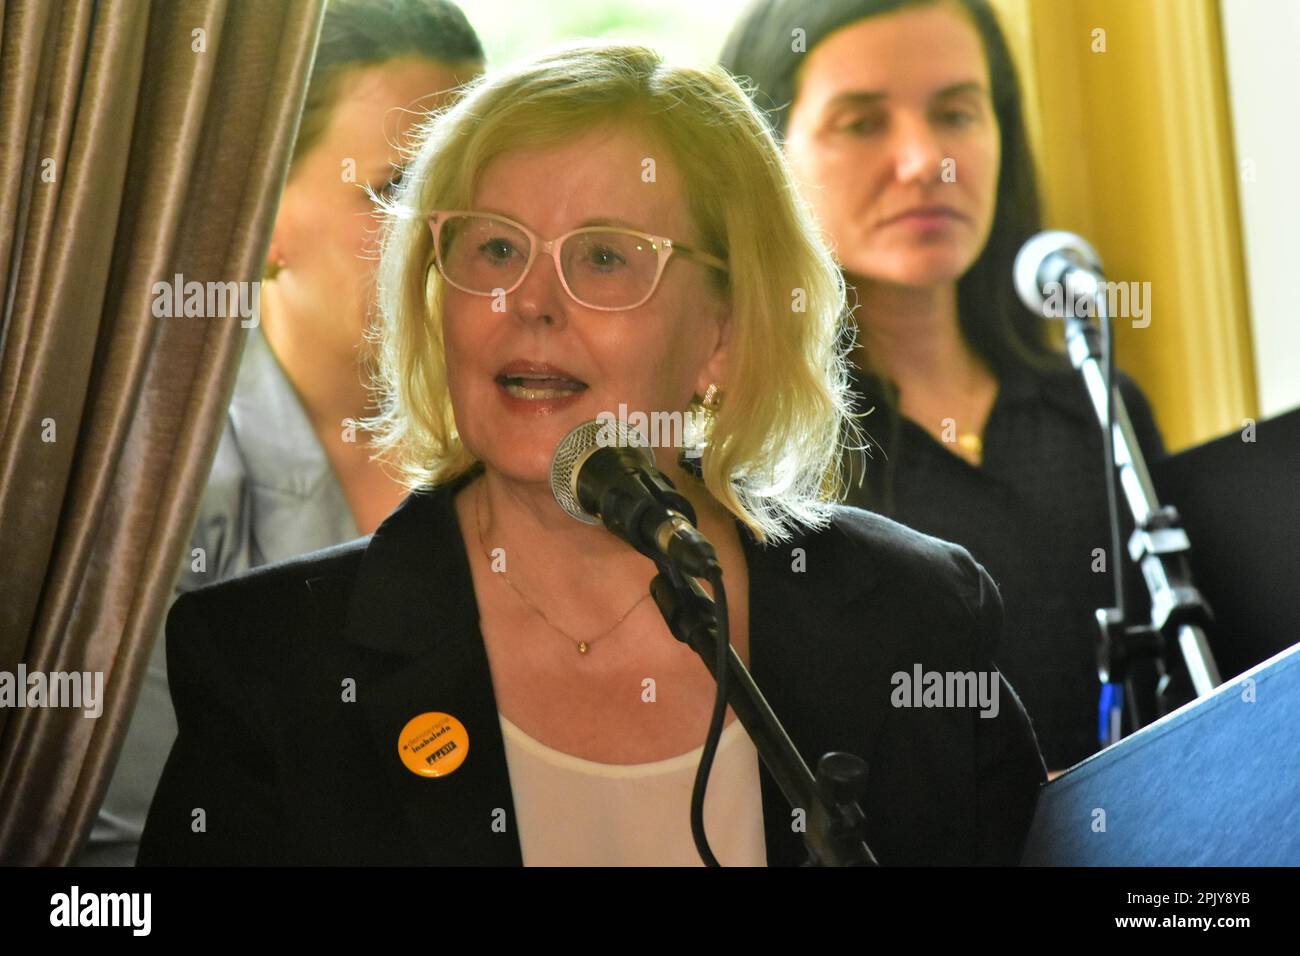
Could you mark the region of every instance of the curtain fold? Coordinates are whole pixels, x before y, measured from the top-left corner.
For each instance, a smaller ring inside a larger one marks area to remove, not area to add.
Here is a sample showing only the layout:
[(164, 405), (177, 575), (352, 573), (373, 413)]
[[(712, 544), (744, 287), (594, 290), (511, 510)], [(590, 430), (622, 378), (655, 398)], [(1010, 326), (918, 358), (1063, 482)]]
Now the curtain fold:
[[(254, 303), (317, 39), (325, 0), (21, 0), (0, 5), (0, 315), (0, 673), (17, 674), (103, 674), (102, 714), (94, 718), (73, 707), (0, 706), (0, 864), (63, 864), (74, 858), (106, 789), (193, 522), (233, 383), (246, 328), (257, 318), (236, 308)], [(196, 316), (160, 288), (209, 289)]]

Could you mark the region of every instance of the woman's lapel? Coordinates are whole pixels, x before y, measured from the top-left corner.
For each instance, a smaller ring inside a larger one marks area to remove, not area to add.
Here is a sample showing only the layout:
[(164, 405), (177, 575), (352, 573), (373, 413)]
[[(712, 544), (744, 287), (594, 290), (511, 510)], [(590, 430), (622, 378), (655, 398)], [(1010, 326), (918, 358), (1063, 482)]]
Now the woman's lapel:
[[(454, 493), (474, 476), (470, 474), (449, 485), (410, 496), (377, 530), (363, 558), (346, 623), (346, 638), (356, 644), (397, 656), (402, 660), (360, 696), (374, 744), (384, 756), (387, 781), (406, 818), (412, 840), (426, 863), (449, 865), (520, 865), (522, 861), (503, 742), (487, 656), (478, 628), (478, 612), (453, 502)], [(469, 743), (463, 763), (447, 775), (430, 779), (408, 770), (399, 753), (399, 737), (410, 720), (426, 713), (449, 714), (464, 726)]]

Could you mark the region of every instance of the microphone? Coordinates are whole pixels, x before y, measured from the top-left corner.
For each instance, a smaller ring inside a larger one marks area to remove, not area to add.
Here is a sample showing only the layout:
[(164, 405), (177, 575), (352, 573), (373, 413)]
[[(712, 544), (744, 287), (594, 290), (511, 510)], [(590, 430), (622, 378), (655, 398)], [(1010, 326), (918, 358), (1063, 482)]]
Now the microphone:
[(669, 562), (686, 574), (708, 579), (720, 569), (714, 547), (695, 527), (696, 514), (690, 503), (657, 468), (642, 433), (613, 418), (588, 421), (571, 430), (558, 444), (551, 465), (550, 483), (553, 496), (567, 514), (587, 524), (604, 524), (606, 528), (659, 565)]
[(1095, 249), (1083, 238), (1070, 232), (1054, 230), (1039, 233), (1025, 243), (1017, 255), (1014, 266), (1014, 284), (1020, 299), (1029, 310), (1049, 318), (1062, 318), (1063, 314), (1056, 314), (1057, 305), (1062, 302), (1061, 292), (1072, 286), (1092, 297), (1104, 282), (1101, 259)]

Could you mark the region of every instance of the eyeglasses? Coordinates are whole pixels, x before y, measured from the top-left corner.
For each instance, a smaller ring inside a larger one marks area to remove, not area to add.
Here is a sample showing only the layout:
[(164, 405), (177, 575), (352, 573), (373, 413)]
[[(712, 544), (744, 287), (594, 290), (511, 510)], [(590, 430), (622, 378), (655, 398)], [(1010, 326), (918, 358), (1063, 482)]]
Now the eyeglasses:
[(523, 282), (540, 251), (552, 258), (566, 294), (582, 306), (598, 310), (621, 311), (639, 307), (653, 295), (669, 259), (676, 252), (726, 273), (726, 262), (664, 237), (611, 226), (584, 227), (546, 241), (525, 226), (496, 214), (465, 211), (436, 211), (429, 218), (438, 270), (451, 286), (471, 294), (487, 296), (512, 294)]

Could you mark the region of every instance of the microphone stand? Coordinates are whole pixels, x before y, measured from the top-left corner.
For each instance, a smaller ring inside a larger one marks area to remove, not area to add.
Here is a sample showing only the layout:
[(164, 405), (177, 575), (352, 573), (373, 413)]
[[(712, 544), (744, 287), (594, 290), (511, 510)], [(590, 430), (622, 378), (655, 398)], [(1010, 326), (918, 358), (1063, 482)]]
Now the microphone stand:
[[(1065, 318), (1066, 344), (1071, 363), (1080, 371), (1103, 430), (1113, 444), (1114, 466), (1135, 524), (1128, 545), (1129, 556), (1140, 568), (1151, 599), (1150, 621), (1127, 627), (1121, 608), (1100, 609), (1096, 612), (1100, 631), (1098, 654), (1099, 674), (1103, 683), (1125, 683), (1134, 731), (1169, 711), (1169, 681), (1164, 672), (1168, 643), (1176, 640), (1197, 698), (1207, 695), (1222, 681), (1203, 628), (1212, 618), (1209, 608), (1194, 584), (1187, 559), (1190, 543), (1175, 507), (1160, 505), (1121, 394), (1112, 387), (1101, 366), (1102, 344), (1098, 326), (1070, 309)], [(1069, 276), (1091, 300), (1107, 327), (1110, 318), (1104, 289), (1089, 272), (1076, 271)], [(1144, 665), (1154, 664), (1159, 677), (1155, 683), (1141, 677)], [(1112, 470), (1105, 478), (1112, 483), (1116, 477)]]
[[(804, 865), (829, 866), (869, 866), (878, 864), (865, 839), (865, 817), (857, 801), (865, 794), (867, 762), (849, 753), (831, 752), (821, 758), (814, 778), (734, 649), (728, 643), (727, 701), (748, 733), (764, 763), (793, 809), (804, 809), (807, 823), (803, 836), (809, 858)], [(698, 653), (716, 680), (718, 625), (715, 603), (695, 578), (681, 573), (671, 561), (657, 560), (660, 571), (649, 588), (672, 634)]]

